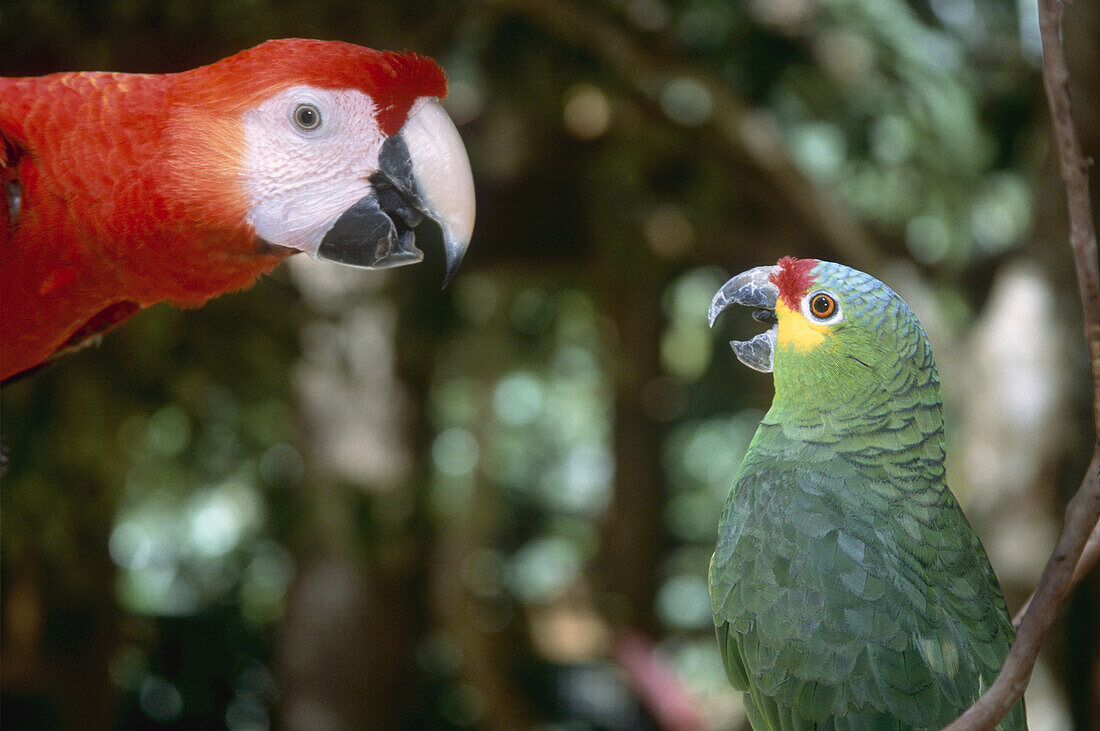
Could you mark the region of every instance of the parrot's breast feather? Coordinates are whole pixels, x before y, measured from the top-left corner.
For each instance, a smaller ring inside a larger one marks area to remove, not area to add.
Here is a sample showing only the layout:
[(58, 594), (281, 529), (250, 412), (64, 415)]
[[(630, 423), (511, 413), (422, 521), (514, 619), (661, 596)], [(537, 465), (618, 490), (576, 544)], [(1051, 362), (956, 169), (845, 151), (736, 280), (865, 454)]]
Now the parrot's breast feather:
[[(817, 464), (811, 469), (785, 465), (750, 454), (737, 479), (723, 515), (710, 577), (714, 617), (727, 672), (736, 687), (747, 681), (750, 701), (764, 718), (802, 728), (836, 719), (889, 722), (893, 717), (913, 727), (940, 727), (954, 718), (994, 681), (1013, 634), (998, 587), (981, 547), (949, 493), (904, 494), (887, 482), (872, 482), (843, 460)], [(907, 501), (918, 505), (917, 538), (897, 523)], [(1022, 721), (1022, 706), (1009, 720)]]

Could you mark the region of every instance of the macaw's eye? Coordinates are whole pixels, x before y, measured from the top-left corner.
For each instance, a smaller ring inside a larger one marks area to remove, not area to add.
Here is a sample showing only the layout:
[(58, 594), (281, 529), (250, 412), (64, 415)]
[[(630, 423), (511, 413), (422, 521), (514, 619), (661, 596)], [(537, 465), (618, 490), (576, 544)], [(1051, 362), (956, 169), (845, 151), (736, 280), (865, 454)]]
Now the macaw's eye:
[(813, 295), (810, 300), (809, 306), (811, 314), (816, 318), (822, 320), (826, 320), (833, 316), (837, 309), (837, 301), (830, 295), (824, 292), (820, 292)]
[(294, 109), (293, 118), (295, 123), (301, 130), (313, 130), (317, 128), (321, 125), (321, 116), (319, 111), (313, 104), (300, 104)]

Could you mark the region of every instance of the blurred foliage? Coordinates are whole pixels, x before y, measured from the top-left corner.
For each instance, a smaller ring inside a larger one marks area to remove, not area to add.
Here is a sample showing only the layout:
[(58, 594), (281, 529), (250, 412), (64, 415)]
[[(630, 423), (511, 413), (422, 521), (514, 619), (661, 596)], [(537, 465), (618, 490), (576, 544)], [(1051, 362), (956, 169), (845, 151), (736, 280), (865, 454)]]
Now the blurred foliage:
[[(770, 397), (770, 380), (738, 367), (705, 320), (710, 297), (727, 274), (792, 253), (870, 266), (915, 261), (952, 333), (963, 332), (983, 303), (992, 273), (1012, 256), (1053, 259), (1034, 244), (1046, 155), (1034, 7), (1026, 0), (609, 0), (591, 3), (530, 0), (348, 2), (344, 0), (10, 0), (0, 3), (1, 74), (26, 75), (73, 69), (168, 72), (204, 64), (273, 36), (323, 37), (432, 54), (449, 71), (449, 109), (467, 142), (478, 186), (478, 225), (467, 261), (450, 289), (438, 291), (442, 268), (432, 232), (420, 233), (429, 261), (391, 274), (281, 269), (246, 293), (223, 297), (194, 312), (153, 307), (105, 338), (102, 345), (3, 390), (3, 431), (13, 462), (3, 481), (4, 721), (56, 727), (214, 727), (319, 726), (646, 728), (662, 724), (661, 704), (639, 687), (622, 639), (640, 629), (706, 726), (732, 726), (744, 719), (714, 650), (705, 577), (718, 517), (734, 471)], [(1100, 722), (1086, 686), (1096, 661), (1084, 651), (1057, 656), (1056, 679), (1071, 676), (1072, 710), (1081, 728)], [(1070, 480), (1083, 451), (1083, 424), (1052, 471)], [(315, 398), (320, 383), (360, 422), (353, 431)], [(839, 234), (846, 225), (872, 243), (869, 252)]]

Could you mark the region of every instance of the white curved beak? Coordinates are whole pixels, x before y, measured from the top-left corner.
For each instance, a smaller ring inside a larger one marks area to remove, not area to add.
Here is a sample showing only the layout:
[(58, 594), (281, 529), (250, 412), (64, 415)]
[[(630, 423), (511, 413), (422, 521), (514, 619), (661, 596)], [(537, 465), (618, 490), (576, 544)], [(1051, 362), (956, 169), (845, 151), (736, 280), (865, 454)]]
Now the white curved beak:
[(425, 216), (437, 222), (442, 231), (447, 260), (445, 284), (451, 279), (460, 264), (471, 238), (475, 219), (475, 199), (472, 173), (466, 150), (455, 126), (437, 99), (426, 101), (408, 120), (400, 132), (408, 148), (412, 166), (412, 176), (416, 186), (415, 201)]
[(467, 154), (457, 130), (437, 99), (431, 98), (422, 101), (400, 130), (385, 140), (379, 152), (377, 171), (370, 176), (371, 191), (343, 213), (325, 235), (317, 252), (318, 258), (345, 264), (369, 268), (388, 268), (417, 263), (423, 259), (423, 253), (416, 247), (414, 230), (424, 217), (434, 220), (441, 228), (446, 258), (445, 286), (454, 275), (470, 242), (475, 218), (475, 202), (472, 172)]

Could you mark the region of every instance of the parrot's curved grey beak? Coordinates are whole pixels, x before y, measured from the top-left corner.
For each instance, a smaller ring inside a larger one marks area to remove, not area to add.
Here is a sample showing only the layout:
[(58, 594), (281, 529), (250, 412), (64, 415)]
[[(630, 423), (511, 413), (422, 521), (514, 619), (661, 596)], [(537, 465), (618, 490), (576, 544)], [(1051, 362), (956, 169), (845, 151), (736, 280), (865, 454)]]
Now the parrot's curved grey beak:
[(334, 262), (369, 268), (387, 268), (416, 263), (423, 259), (423, 252), (415, 246), (414, 228), (426, 217), (436, 222), (441, 228), (446, 258), (445, 287), (457, 270), (471, 238), (475, 215), (474, 185), (469, 160), (456, 128), (437, 100), (429, 99), (412, 114), (400, 131), (384, 141), (379, 154), (378, 170), (370, 178), (372, 191), (342, 214), (321, 241), (316, 257)]
[(771, 323), (771, 328), (747, 341), (731, 341), (731, 346), (736, 356), (744, 365), (761, 372), (771, 372), (773, 367), (773, 355), (778, 329), (775, 309), (778, 296), (778, 288), (771, 280), (776, 266), (760, 266), (744, 272), (728, 280), (715, 295), (709, 308), (709, 322), (712, 327), (716, 319), (731, 303), (754, 308), (753, 317), (760, 322)]

